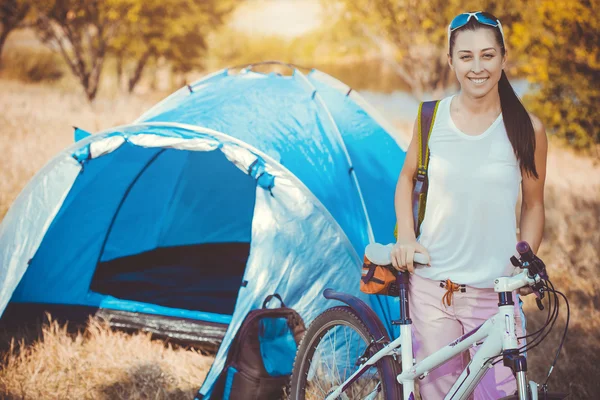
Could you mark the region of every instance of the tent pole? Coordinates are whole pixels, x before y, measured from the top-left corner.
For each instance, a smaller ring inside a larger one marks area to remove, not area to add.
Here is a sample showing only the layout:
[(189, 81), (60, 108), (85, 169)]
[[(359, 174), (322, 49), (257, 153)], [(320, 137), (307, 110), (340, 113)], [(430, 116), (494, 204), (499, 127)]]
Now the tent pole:
[(102, 244), (96, 264), (96, 269), (100, 262), (103, 254), (109, 237), (117, 217), (124, 203), (132, 189), (135, 184), (143, 174), (147, 170), (149, 166), (153, 164), (156, 160), (166, 149), (164, 148), (159, 151), (152, 157), (149, 160), (141, 169), (136, 176), (129, 185), (126, 190), (119, 204), (114, 213)]
[(376, 241), (375, 240), (368, 212), (356, 173), (350, 156), (340, 131), (328, 108), (322, 99), (315, 87), (301, 71), (295, 70), (312, 91), (312, 98), (325, 112), (329, 120), (333, 127), (335, 133), (339, 140), (349, 166), (349, 172), (352, 178), (359, 196), (367, 226), (367, 231), (370, 244)]

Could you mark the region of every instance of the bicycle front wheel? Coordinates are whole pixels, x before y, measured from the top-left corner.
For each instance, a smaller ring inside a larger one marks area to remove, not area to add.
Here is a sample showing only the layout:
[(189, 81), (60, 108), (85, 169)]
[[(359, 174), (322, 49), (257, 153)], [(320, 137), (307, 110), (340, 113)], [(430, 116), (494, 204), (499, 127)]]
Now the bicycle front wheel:
[[(342, 384), (358, 369), (360, 365), (385, 345), (380, 343), (371, 344), (372, 336), (365, 325), (350, 307), (334, 307), (319, 315), (309, 327), (299, 347), (292, 374), (291, 400), (320, 400), (325, 398)], [(361, 399), (376, 400), (384, 400), (402, 398), (401, 386), (396, 382), (396, 377), (400, 372), (400, 365), (393, 357), (389, 356), (381, 359), (374, 367), (370, 368), (342, 393), (339, 399), (356, 400)]]

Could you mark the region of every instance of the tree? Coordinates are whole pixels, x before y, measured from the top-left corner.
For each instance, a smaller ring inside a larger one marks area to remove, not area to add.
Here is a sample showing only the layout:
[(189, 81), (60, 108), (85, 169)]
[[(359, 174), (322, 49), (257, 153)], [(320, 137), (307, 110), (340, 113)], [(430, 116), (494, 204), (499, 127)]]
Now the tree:
[(117, 37), (110, 44), (109, 51), (117, 57), (117, 74), (120, 81), (123, 74), (127, 71), (127, 88), (131, 93), (139, 81), (148, 62), (163, 59), (169, 62), (176, 72), (187, 72), (193, 68), (201, 66), (200, 58), (207, 48), (206, 37), (211, 31), (223, 23), (225, 18), (235, 7), (237, 0), (149, 0), (142, 2), (138, 0), (121, 0), (128, 10), (122, 20)]
[(206, 46), (204, 38), (211, 28), (221, 23), (226, 15), (232, 10), (236, 0), (81, 0), (40, 0), (36, 7), (37, 14), (36, 27), (42, 40), (52, 48), (60, 51), (70, 69), (79, 80), (89, 101), (93, 100), (98, 92), (102, 70), (107, 56), (116, 55), (119, 74), (122, 74), (128, 64), (133, 64), (128, 81), (128, 87), (131, 92), (139, 81), (145, 67), (150, 60), (162, 57), (174, 65), (175, 70), (186, 71), (199, 64), (198, 58)]
[(79, 80), (89, 101), (91, 101), (96, 97), (99, 87), (100, 78), (109, 42), (114, 38), (122, 13), (127, 11), (118, 0), (41, 0), (36, 7), (37, 14), (36, 27), (42, 41), (60, 52), (72, 72)]
[(459, 8), (457, 3), (467, 3), (454, 0), (433, 0), (425, 2), (414, 0), (342, 0), (346, 11), (345, 16), (349, 23), (358, 24), (364, 35), (378, 45), (385, 59), (406, 83), (417, 98), (422, 98), (425, 92), (442, 91), (449, 83), (449, 69), (446, 56), (446, 30), (449, 20)]
[(571, 146), (577, 149), (590, 149), (600, 143), (600, 115), (597, 110), (600, 99), (600, 23), (594, 10), (600, 9), (600, 0), (559, 2), (547, 0), (537, 0), (528, 12), (527, 18), (513, 25), (514, 48), (521, 58), (520, 69), (534, 85), (536, 89), (524, 98), (528, 106), (545, 124), (548, 131)]
[(0, 4), (0, 61), (2, 54), (3, 48), (9, 33), (19, 26), (19, 25), (26, 17), (31, 7), (29, 0), (3, 0)]

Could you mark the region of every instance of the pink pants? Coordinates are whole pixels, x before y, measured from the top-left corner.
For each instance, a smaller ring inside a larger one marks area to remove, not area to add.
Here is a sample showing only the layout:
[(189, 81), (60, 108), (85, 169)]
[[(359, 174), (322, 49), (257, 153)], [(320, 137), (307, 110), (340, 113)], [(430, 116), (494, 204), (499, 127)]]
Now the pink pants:
[[(433, 281), (413, 274), (410, 279), (409, 302), (410, 314), (413, 324), (413, 351), (417, 362), (445, 346), (453, 340), (479, 326), (498, 311), (498, 294), (491, 289), (482, 289), (466, 286), (466, 292), (453, 292), (452, 304), (448, 306), (441, 303), (446, 290), (440, 286), (440, 281)], [(423, 379), (418, 381), (420, 394), (423, 400), (442, 400), (449, 391), (468, 363), (470, 358), (469, 353), (464, 352), (432, 371)], [(500, 362), (486, 373), (474, 392), (474, 400), (494, 400), (514, 393), (516, 389), (516, 382), (511, 370)], [(522, 313), (517, 296), (514, 295), (517, 336), (523, 336)], [(470, 349), (470, 354), (476, 353), (477, 347)], [(520, 339), (520, 343), (525, 343)]]

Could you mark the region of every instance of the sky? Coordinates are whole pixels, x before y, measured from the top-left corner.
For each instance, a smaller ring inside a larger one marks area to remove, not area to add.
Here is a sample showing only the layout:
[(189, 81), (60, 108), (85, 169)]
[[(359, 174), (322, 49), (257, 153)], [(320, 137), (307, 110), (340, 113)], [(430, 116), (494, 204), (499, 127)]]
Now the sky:
[(322, 6), (319, 0), (248, 0), (238, 8), (233, 16), (232, 25), (236, 28), (244, 31), (249, 34), (264, 35), (280, 35), (287, 38), (292, 38), (308, 32), (318, 27), (322, 22)]

